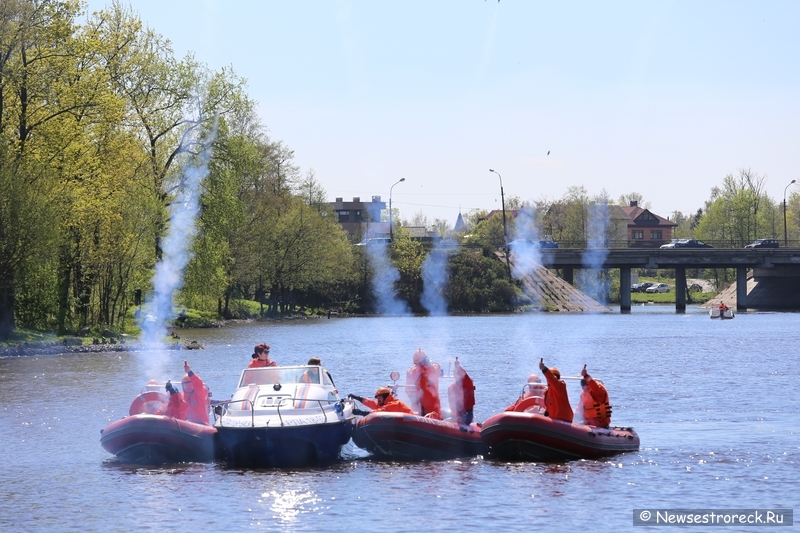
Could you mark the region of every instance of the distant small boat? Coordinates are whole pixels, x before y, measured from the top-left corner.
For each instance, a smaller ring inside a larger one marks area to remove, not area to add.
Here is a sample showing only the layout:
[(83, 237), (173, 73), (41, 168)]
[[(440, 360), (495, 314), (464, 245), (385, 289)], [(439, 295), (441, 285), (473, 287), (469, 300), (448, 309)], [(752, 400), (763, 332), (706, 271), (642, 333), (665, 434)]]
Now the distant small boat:
[(731, 308), (727, 307), (722, 311), (720, 310), (719, 305), (712, 305), (709, 310), (709, 314), (710, 318), (715, 319), (731, 319), (735, 317), (734, 312)]
[(146, 464), (159, 464), (185, 462), (212, 462), (215, 458), (215, 441), (217, 430), (213, 427), (155, 414), (160, 406), (168, 402), (168, 397), (165, 393), (147, 389), (134, 399), (129, 409), (129, 415), (106, 426), (101, 432), (101, 446), (107, 451), (127, 463)]

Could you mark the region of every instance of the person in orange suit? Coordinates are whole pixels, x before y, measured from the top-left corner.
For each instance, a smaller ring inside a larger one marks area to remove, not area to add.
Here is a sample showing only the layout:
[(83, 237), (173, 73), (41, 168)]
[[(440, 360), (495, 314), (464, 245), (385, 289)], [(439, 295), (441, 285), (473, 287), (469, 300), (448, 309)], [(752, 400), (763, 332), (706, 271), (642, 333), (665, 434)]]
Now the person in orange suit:
[(441, 408), (438, 390), (438, 382), (441, 371), (439, 364), (431, 361), (423, 350), (417, 349), (413, 356), (414, 365), (407, 370), (406, 385), (414, 387), (414, 391), (409, 394), (412, 403), (411, 407), (423, 416), (428, 416), (432, 418), (441, 419)]
[(269, 345), (262, 343), (263, 344), (255, 345), (254, 352), (255, 357), (248, 366), (248, 368), (273, 367), (278, 366), (276, 362), (270, 359), (269, 355), (270, 349)]
[(560, 372), (556, 367), (550, 368), (546, 367), (541, 357), (539, 366), (547, 381), (548, 385), (545, 395), (545, 403), (546, 411), (544, 415), (556, 420), (562, 420), (571, 423), (573, 420), (574, 414), (568, 398), (566, 383), (561, 380)]
[(165, 388), (166, 391), (170, 394), (168, 403), (161, 406), (156, 413), (157, 414), (175, 418), (181, 420), (186, 420), (188, 406), (183, 398), (183, 394), (179, 392), (172, 384), (171, 381), (167, 381)]
[(468, 425), (472, 423), (473, 417), (473, 410), (475, 403), (475, 398), (474, 394), (475, 388), (474, 383), (465, 370), (461, 366), (457, 357), (454, 363), (454, 374), (455, 380), (448, 388), (448, 396), (451, 412), (459, 424)]
[(592, 378), (586, 370), (585, 364), (580, 374), (584, 377), (581, 381), (582, 391), (578, 409), (583, 418), (584, 424), (599, 427), (609, 427), (611, 420), (611, 407), (607, 390), (602, 383)]
[[(357, 400), (367, 407), (373, 410), (373, 412), (398, 412), (410, 414), (416, 414), (405, 403), (395, 398), (388, 387), (379, 387), (374, 394), (375, 401), (352, 394), (348, 394), (348, 398)], [(368, 412), (354, 409), (354, 413), (360, 415), (368, 414)]]
[(179, 393), (169, 380), (165, 388), (170, 394), (170, 399), (166, 406), (162, 407), (157, 414), (161, 414), (182, 420), (205, 425), (209, 425), (208, 408), (210, 403), (209, 394), (201, 378), (192, 371), (187, 361), (184, 361), (184, 368), (187, 374), (182, 379), (182, 386), (183, 392)]

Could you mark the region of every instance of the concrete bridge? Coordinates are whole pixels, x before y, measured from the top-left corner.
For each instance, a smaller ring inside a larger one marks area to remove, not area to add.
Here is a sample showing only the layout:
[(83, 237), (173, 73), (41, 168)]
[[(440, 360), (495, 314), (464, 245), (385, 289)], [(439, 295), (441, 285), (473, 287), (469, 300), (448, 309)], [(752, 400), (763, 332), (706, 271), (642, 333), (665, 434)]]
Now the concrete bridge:
[[(800, 249), (793, 248), (775, 249), (713, 249), (709, 248), (645, 249), (589, 249), (594, 257), (603, 259), (598, 268), (620, 268), (620, 304), (622, 313), (629, 313), (631, 309), (631, 268), (666, 269), (675, 269), (676, 312), (683, 313), (686, 307), (686, 268), (735, 268), (737, 285), (737, 311), (747, 311), (747, 271), (752, 268), (755, 277), (774, 277), (793, 280), (792, 287), (800, 282)], [(563, 269), (565, 281), (573, 283), (573, 269), (587, 268), (584, 264), (585, 249), (541, 249), (542, 263), (545, 267)], [(798, 293), (793, 290), (782, 291), (781, 297), (788, 299), (786, 309), (797, 305)]]

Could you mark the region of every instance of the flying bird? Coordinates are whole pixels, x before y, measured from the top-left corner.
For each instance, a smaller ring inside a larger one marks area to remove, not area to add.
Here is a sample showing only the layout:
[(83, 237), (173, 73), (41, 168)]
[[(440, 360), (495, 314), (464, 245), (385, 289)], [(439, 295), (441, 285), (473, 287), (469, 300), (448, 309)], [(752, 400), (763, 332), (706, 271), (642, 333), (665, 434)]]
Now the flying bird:
[(550, 155), (550, 151), (548, 149), (547, 155), (549, 156)]

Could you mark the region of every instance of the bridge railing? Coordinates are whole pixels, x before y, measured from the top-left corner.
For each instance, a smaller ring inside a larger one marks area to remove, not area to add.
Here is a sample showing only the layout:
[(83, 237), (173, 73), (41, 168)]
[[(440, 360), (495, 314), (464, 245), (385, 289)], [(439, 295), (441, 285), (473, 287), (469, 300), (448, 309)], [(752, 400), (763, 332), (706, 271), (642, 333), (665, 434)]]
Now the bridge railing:
[[(657, 241), (627, 240), (609, 240), (602, 246), (587, 246), (587, 241), (583, 240), (576, 240), (574, 241), (557, 241), (559, 249), (584, 249), (588, 248), (619, 249), (627, 248), (636, 249), (658, 249), (662, 245), (672, 242), (667, 240)], [(729, 239), (725, 240), (707, 240), (701, 241), (715, 248), (726, 249), (740, 249), (751, 243), (755, 240), (744, 240)], [(788, 240), (788, 246), (784, 246), (784, 241), (779, 238), (780, 248), (796, 248), (800, 247), (800, 240)]]

